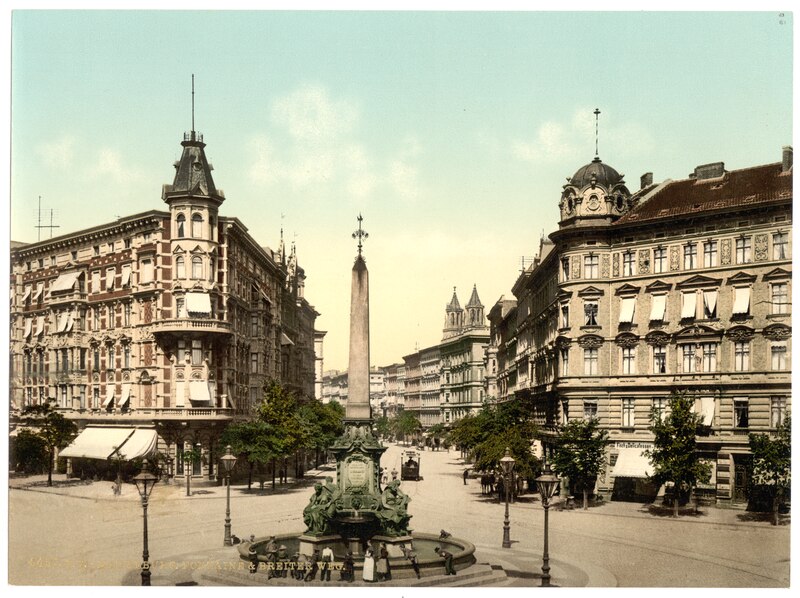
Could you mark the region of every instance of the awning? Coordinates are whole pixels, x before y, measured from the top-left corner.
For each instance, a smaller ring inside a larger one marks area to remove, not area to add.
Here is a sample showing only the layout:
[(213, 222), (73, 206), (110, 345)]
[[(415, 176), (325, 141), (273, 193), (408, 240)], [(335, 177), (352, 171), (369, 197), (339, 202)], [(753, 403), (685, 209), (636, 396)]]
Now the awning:
[(713, 419), (715, 411), (715, 401), (713, 396), (702, 396), (699, 400), (699, 411), (697, 404), (693, 410), (701, 416), (701, 425), (710, 426), (713, 424)]
[(122, 447), (134, 431), (132, 428), (86, 427), (67, 448), (60, 452), (59, 457), (100, 459), (104, 460), (110, 457), (118, 448)]
[(131, 390), (131, 384), (122, 384), (122, 392), (120, 400), (118, 402), (118, 408), (122, 408), (129, 402)]
[(183, 380), (175, 381), (175, 407), (184, 407), (185, 401), (185, 383)]
[(650, 316), (650, 321), (661, 321), (665, 319), (666, 311), (666, 303), (667, 295), (653, 295)]
[(266, 293), (261, 289), (259, 289), (259, 291), (262, 296), (267, 303), (271, 305), (273, 303), (272, 302)]
[(188, 313), (211, 314), (211, 309), (210, 296), (206, 293), (189, 292), (185, 294), (186, 300), (185, 305)]
[(715, 314), (717, 299), (717, 291), (704, 291), (703, 293), (705, 313), (705, 317), (711, 317)]
[(68, 319), (65, 330), (66, 332), (70, 332), (72, 329), (74, 322), (73, 316), (70, 312), (70, 314), (68, 314)]
[(697, 297), (695, 292), (694, 291), (685, 293), (682, 294), (683, 302), (681, 314), (681, 319), (690, 318), (695, 318), (696, 314), (696, 301)]
[(281, 344), (282, 346), (289, 345), (294, 345), (294, 343), (285, 333), (281, 333)]
[(32, 319), (30, 318), (25, 318), (24, 338), (26, 338), (31, 335), (32, 328)]
[(139, 429), (127, 427), (86, 427), (68, 447), (59, 453), (61, 457), (98, 459), (102, 460), (119, 457), (125, 460), (133, 459), (154, 453), (156, 449), (157, 439), (156, 431), (152, 429)]
[(37, 319), (37, 327), (36, 334), (37, 336), (43, 334), (45, 325), (45, 317), (43, 316), (38, 316)]
[(43, 282), (38, 282), (36, 286), (36, 290), (33, 297), (32, 296), (32, 301), (38, 301), (38, 300), (41, 296), (43, 290), (44, 284)]
[(613, 475), (616, 477), (624, 477), (643, 478), (652, 473), (652, 467), (648, 458), (642, 454), (643, 449), (639, 448), (620, 448), (618, 457), (616, 463), (613, 468)]
[(58, 323), (57, 332), (60, 333), (65, 331), (67, 325), (68, 319), (68, 313), (62, 313), (58, 315)]
[(190, 380), (189, 387), (190, 401), (193, 403), (210, 403), (211, 399), (208, 386), (208, 382), (203, 380)]
[(31, 292), (31, 287), (27, 285), (26, 284), (23, 296), (21, 300), (22, 304), (24, 304), (30, 296)]
[(123, 460), (130, 460), (156, 453), (157, 441), (157, 432), (153, 429), (135, 429), (133, 433), (122, 446), (119, 450), (119, 454)]
[(72, 290), (80, 275), (80, 272), (69, 272), (60, 274), (54, 283), (50, 286), (50, 293)]
[(636, 298), (634, 297), (624, 297), (621, 301), (620, 315), (619, 322), (622, 323), (632, 323), (635, 308)]
[(127, 286), (130, 282), (131, 274), (132, 270), (130, 265), (122, 265), (122, 273), (121, 286), (123, 287)]
[(107, 395), (102, 405), (102, 408), (107, 408), (110, 404), (111, 402), (114, 398), (114, 385), (112, 384), (108, 387), (107, 391)]
[(745, 314), (749, 313), (750, 295), (750, 287), (738, 287), (734, 289), (734, 303), (732, 313), (735, 314)]

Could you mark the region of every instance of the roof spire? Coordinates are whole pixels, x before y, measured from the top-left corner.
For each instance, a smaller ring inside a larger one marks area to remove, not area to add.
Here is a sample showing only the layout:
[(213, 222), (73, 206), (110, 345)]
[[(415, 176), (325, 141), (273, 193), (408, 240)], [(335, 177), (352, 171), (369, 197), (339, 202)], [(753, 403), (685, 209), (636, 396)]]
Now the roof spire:
[(598, 149), (599, 139), (599, 117), (600, 111), (597, 107), (594, 112), (596, 121), (596, 151), (595, 160), (599, 160), (599, 153)]
[(361, 222), (362, 224), (363, 218), (359, 212), (358, 220), (359, 226), (358, 230), (352, 233), (352, 238), (358, 239), (358, 256), (361, 257), (362, 251), (362, 240), (368, 238), (368, 233), (362, 229)]
[(191, 133), (191, 137), (193, 141), (195, 138), (195, 103), (194, 98), (195, 94), (194, 87), (194, 74), (192, 74), (191, 82), (191, 114), (192, 120)]

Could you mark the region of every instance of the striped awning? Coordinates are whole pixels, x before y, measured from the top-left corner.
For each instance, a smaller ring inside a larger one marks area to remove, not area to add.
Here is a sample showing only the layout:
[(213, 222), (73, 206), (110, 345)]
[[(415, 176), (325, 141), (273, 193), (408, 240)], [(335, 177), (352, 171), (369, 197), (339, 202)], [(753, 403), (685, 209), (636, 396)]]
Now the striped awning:
[(157, 434), (154, 429), (123, 427), (86, 427), (69, 446), (59, 453), (60, 457), (97, 459), (102, 460), (118, 457), (127, 460), (134, 459), (152, 454), (156, 451), (157, 439)]

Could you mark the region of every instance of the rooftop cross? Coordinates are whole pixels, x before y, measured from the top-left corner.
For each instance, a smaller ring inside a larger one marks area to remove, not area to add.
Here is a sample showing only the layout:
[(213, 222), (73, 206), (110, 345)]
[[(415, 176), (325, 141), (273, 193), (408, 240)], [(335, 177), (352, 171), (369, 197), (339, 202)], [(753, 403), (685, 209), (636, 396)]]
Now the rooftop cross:
[(360, 213), (357, 219), (359, 224), (359, 229), (352, 234), (352, 238), (358, 239), (358, 255), (361, 256), (362, 250), (362, 241), (368, 237), (368, 233), (362, 229), (361, 225), (363, 218)]
[(597, 107), (594, 112), (596, 119), (596, 154), (595, 158), (599, 158), (598, 144), (599, 136), (599, 117), (600, 111)]

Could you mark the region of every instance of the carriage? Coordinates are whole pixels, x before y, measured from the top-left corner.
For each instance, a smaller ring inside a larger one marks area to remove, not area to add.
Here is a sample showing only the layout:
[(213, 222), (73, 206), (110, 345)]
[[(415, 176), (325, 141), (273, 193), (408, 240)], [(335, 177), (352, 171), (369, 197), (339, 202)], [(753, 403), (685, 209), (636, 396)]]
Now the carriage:
[(419, 474), (420, 468), (420, 459), (419, 454), (415, 451), (405, 451), (402, 453), (401, 472), (401, 480), (413, 480), (417, 481), (421, 478)]

